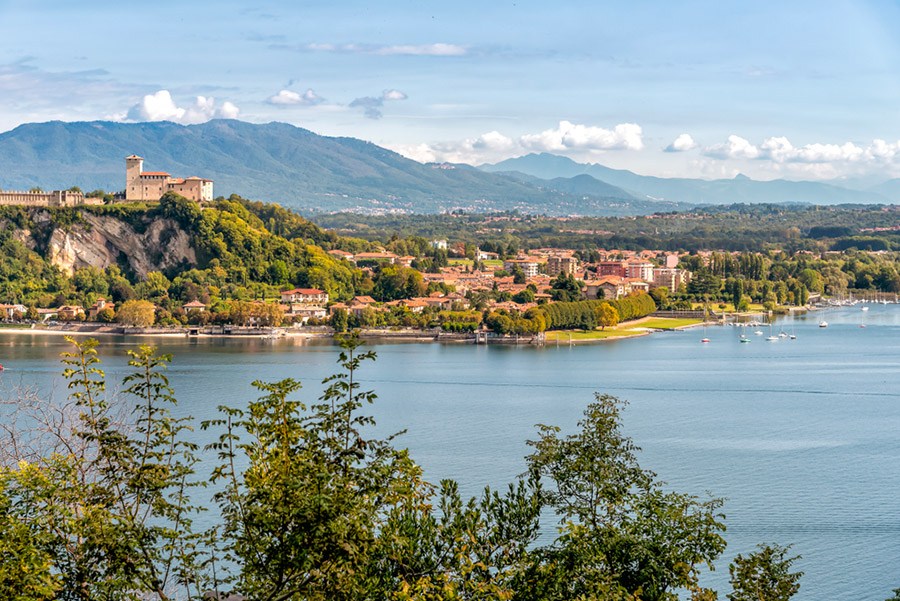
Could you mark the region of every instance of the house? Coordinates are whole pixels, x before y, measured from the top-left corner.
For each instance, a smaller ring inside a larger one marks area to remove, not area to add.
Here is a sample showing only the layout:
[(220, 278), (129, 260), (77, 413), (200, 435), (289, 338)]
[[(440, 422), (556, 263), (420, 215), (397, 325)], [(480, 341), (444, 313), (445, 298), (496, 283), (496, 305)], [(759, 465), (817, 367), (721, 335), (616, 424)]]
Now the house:
[(60, 320), (70, 321), (85, 317), (85, 312), (82, 306), (65, 305), (58, 308), (57, 313)]
[(183, 308), (186, 313), (193, 313), (191, 312), (201, 313), (206, 311), (207, 307), (204, 303), (194, 300), (183, 305)]
[(600, 298), (611, 299), (617, 299), (626, 296), (631, 290), (631, 285), (625, 278), (617, 276), (605, 276), (599, 279), (585, 282), (585, 295), (587, 299), (596, 299)]
[(96, 300), (87, 312), (87, 319), (90, 321), (96, 321), (100, 312), (101, 311), (107, 308), (114, 311), (115, 304), (106, 300), (105, 298), (101, 297)]
[(324, 319), (327, 315), (327, 311), (324, 307), (307, 305), (299, 303), (291, 303), (287, 304), (281, 303), (286, 317), (292, 318), (294, 322), (306, 323), (310, 318), (319, 319)]
[(27, 309), (24, 305), (18, 304), (0, 304), (0, 319), (21, 319), (26, 313)]
[(629, 293), (638, 292), (649, 292), (650, 287), (650, 283), (638, 278), (626, 278), (627, 285), (630, 289)]
[(350, 261), (354, 260), (354, 255), (346, 251), (341, 250), (337, 249), (327, 251), (327, 254), (339, 259)]
[(327, 303), (329, 298), (328, 294), (321, 290), (313, 288), (297, 288), (281, 292), (281, 303), (301, 303), (323, 305)]
[(353, 261), (357, 264), (361, 262), (380, 263), (385, 263), (394, 264), (399, 257), (396, 254), (388, 252), (366, 252), (357, 254), (353, 257)]

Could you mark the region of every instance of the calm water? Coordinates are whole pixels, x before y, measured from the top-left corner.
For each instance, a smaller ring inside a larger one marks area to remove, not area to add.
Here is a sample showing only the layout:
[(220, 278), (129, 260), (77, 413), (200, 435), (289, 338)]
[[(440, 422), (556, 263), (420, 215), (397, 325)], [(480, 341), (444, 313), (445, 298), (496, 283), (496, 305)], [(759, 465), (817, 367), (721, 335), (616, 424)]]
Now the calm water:
[[(631, 401), (625, 412), (625, 431), (642, 447), (641, 462), (679, 491), (726, 497), (728, 552), (707, 583), (727, 593), (727, 562), (737, 553), (750, 551), (760, 542), (792, 543), (805, 573), (797, 600), (882, 601), (900, 580), (900, 305), (832, 310), (782, 325), (798, 337), (771, 342), (751, 334), (752, 344), (739, 344), (737, 328), (709, 328), (710, 344), (700, 344), (701, 331), (656, 334), (645, 338), (579, 347), (513, 348), (423, 344), (377, 345), (378, 363), (363, 368), (363, 386), (375, 389), (380, 397), (373, 409), (382, 433), (408, 429), (402, 440), (433, 482), (445, 477), (458, 479), (467, 494), (477, 494), (485, 484), (502, 485), (524, 470), (525, 441), (534, 436), (534, 423), (551, 423), (572, 429), (595, 391), (613, 394)], [(177, 357), (169, 372), (183, 411), (201, 419), (212, 417), (218, 404), (242, 405), (256, 396), (249, 382), (293, 377), (303, 380), (305, 400), (319, 396), (321, 379), (335, 371), (336, 350), (328, 344), (237, 340), (216, 341), (154, 340)], [(8, 369), (0, 377), (0, 387), (37, 386), (48, 394), (62, 394), (57, 358), (65, 343), (59, 338), (24, 335), (0, 335), (0, 360)], [(114, 378), (123, 374), (124, 352), (135, 340), (104, 339), (106, 371)], [(831, 327), (816, 327), (823, 316)]]

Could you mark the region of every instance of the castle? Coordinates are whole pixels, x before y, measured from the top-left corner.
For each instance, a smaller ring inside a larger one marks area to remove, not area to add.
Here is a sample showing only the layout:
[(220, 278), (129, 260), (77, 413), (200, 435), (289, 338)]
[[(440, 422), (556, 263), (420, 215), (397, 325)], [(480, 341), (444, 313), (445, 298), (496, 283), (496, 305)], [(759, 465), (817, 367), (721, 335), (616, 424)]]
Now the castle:
[[(116, 193), (116, 202), (125, 202), (158, 201), (166, 192), (171, 191), (196, 202), (207, 202), (213, 200), (213, 180), (191, 177), (180, 179), (171, 177), (167, 172), (144, 172), (142, 168), (144, 158), (134, 155), (126, 157), (126, 185), (124, 193)], [(37, 191), (0, 191), (0, 206), (11, 205), (46, 207), (66, 207), (95, 204), (103, 204), (103, 198), (87, 198), (81, 191), (73, 190), (57, 190), (49, 192)]]
[(191, 177), (180, 179), (172, 178), (170, 174), (165, 172), (146, 172), (142, 170), (144, 158), (134, 155), (126, 157), (126, 178), (125, 201), (158, 201), (167, 191), (173, 191), (188, 199), (198, 202), (213, 201), (213, 181), (196, 177)]

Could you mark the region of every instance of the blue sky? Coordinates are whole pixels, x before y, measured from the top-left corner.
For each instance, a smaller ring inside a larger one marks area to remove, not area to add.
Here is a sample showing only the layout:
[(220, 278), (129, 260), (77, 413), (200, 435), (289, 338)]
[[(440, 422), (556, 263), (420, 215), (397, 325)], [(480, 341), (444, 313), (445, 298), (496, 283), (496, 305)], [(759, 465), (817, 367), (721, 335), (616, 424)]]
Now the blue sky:
[(54, 120), (171, 120), (190, 124), (218, 117), (234, 117), (253, 122), (284, 121), (324, 134), (364, 138), (419, 160), (447, 160), (480, 164), (541, 150), (657, 176), (730, 177), (740, 172), (762, 179), (888, 178), (900, 174), (900, 2), (805, 2), (531, 2), (314, 1), (296, 2), (149, 2), (0, 0), (0, 132), (27, 122)]

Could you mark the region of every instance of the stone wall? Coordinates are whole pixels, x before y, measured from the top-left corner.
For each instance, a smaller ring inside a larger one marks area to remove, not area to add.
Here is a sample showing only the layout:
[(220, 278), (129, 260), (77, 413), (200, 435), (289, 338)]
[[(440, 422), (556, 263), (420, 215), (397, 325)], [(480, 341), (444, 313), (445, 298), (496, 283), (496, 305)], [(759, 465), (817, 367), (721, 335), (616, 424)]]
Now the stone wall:
[(36, 207), (62, 207), (77, 206), (87, 204), (102, 204), (102, 199), (86, 199), (83, 193), (64, 190), (55, 190), (57, 191), (45, 192), (5, 191), (0, 191), (0, 205), (16, 205)]

